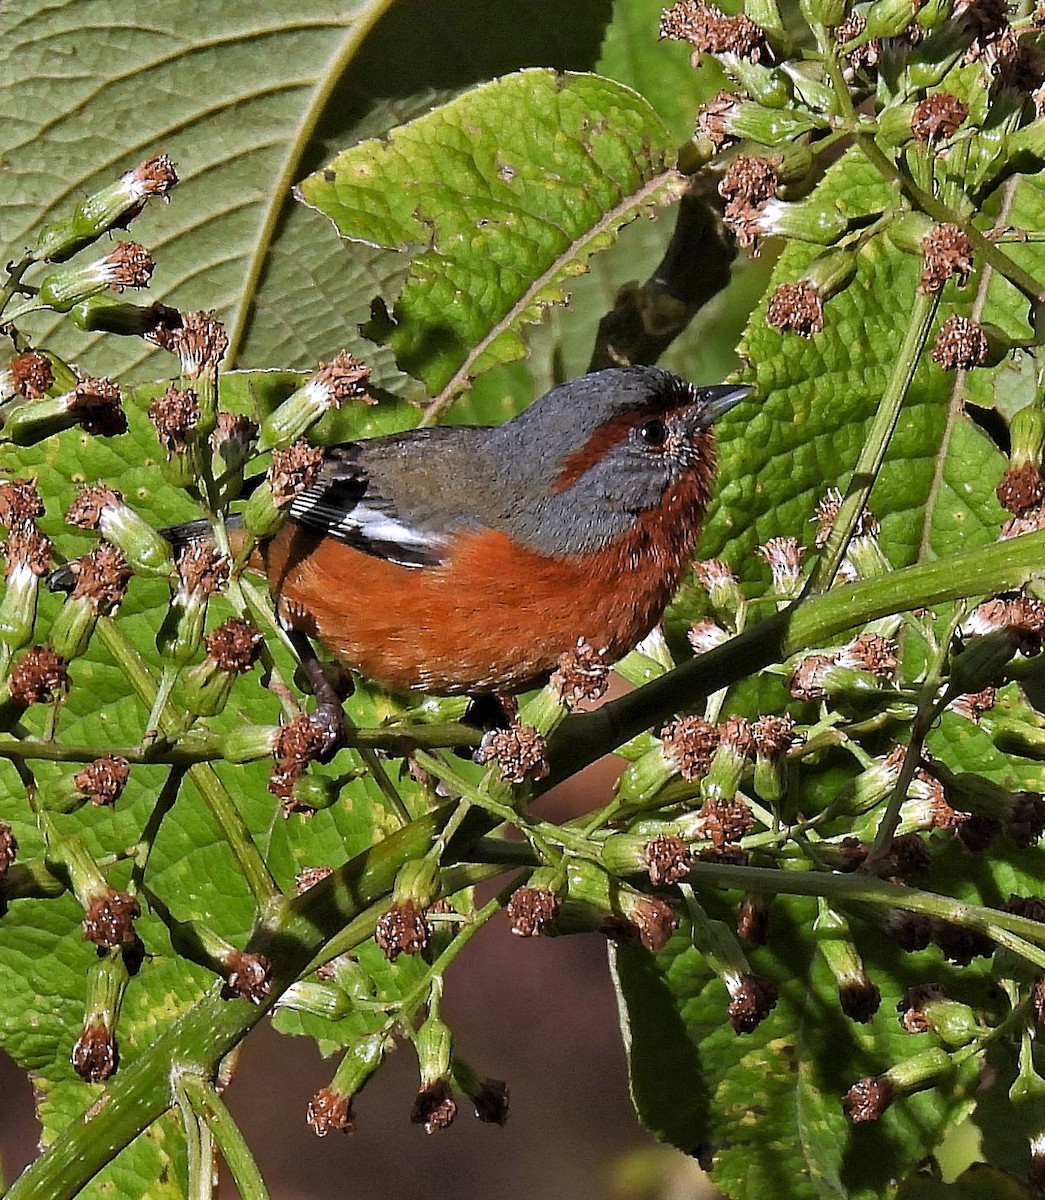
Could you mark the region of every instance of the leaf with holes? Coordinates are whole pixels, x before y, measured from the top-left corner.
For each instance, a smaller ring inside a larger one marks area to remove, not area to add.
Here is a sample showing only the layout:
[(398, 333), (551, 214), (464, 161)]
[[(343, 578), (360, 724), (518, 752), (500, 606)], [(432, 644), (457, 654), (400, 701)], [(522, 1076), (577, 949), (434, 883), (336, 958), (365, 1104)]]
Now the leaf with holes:
[(680, 184), (669, 133), (650, 105), (630, 89), (599, 77), (531, 70), (490, 83), (392, 132), (384, 140), (361, 143), (299, 185), (302, 199), (329, 215), (344, 237), (412, 254), (410, 276), (387, 321), (376, 321), (371, 330), (394, 347), (400, 366), (449, 396), (472, 375), (524, 353), (518, 327), (539, 317), (546, 306), (563, 302), (567, 280), (583, 271), (590, 255), (612, 243), (621, 224), (677, 197)]

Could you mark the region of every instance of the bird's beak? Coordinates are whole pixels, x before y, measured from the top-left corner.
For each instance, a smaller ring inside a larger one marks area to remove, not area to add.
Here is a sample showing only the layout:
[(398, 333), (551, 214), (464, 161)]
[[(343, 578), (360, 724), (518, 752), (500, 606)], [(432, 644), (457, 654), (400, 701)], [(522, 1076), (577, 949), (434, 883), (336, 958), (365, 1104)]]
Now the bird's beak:
[(748, 386), (732, 384), (724, 384), (697, 388), (696, 392), (699, 405), (696, 415), (695, 429), (705, 430), (723, 415), (752, 394), (754, 389)]

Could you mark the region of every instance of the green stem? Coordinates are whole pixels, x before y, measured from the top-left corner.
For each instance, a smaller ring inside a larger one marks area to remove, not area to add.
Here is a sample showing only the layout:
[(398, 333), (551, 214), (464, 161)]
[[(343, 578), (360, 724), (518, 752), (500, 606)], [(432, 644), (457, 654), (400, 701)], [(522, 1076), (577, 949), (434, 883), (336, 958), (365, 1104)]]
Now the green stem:
[(916, 294), (911, 319), (889, 380), (871, 422), (847, 490), (825, 546), (806, 586), (808, 593), (821, 592), (830, 586), (841, 564), (851, 537), (876, 481), (929, 334), (939, 303), (939, 292), (928, 295)]
[[(3, 314), (5, 308), (15, 294), (19, 291), (22, 277), (33, 263), (31, 255), (26, 255), (8, 270), (8, 281), (0, 290), (0, 314)], [(3, 317), (4, 325), (10, 321), (11, 317)]]
[(980, 932), (1041, 968), (1045, 968), (1045, 929), (1040, 922), (982, 906), (970, 904), (941, 895), (869, 878), (860, 873), (841, 874), (755, 867), (745, 867), (697, 862), (691, 868), (689, 879), (695, 886), (731, 890), (816, 896), (845, 903), (864, 903), (925, 914)]
[(201, 1076), (189, 1072), (180, 1076), (180, 1086), (186, 1095), (195, 1114), (208, 1128), (235, 1181), (241, 1200), (269, 1200), (269, 1193), (260, 1172), (240, 1129), (214, 1088)]
[(187, 1090), (184, 1086), (184, 1074), (174, 1071), (172, 1082), (172, 1089), (175, 1101), (181, 1113), (187, 1153), (187, 1200), (212, 1200), (214, 1169), (213, 1138), (193, 1105)]
[[(280, 896), (279, 890), (234, 801), (211, 767), (205, 763), (197, 763), (189, 768), (189, 777), (196, 786), (227, 841), (259, 906), (264, 910)], [(145, 706), (151, 709), (156, 693), (156, 685), (139, 653), (110, 617), (103, 617), (98, 620), (97, 634)]]
[[(310, 961), (337, 935), (343, 935), (346, 950), (368, 938), (386, 904), (400, 866), (409, 859), (423, 857), (457, 806), (448, 804), (421, 817), (349, 861), (314, 888), (280, 906), (269, 928), (260, 928), (252, 948), (269, 953), (274, 967), (271, 994), (258, 1006), (242, 1000), (222, 1001), (217, 983), (200, 1000), (166, 1027), (137, 1058), (125, 1062), (97, 1103), (70, 1124), (14, 1183), (4, 1200), (71, 1200), (120, 1150), (171, 1107), (170, 1076), (172, 1062), (210, 1078), (220, 1061), (271, 1009), (280, 996), (307, 969)], [(441, 881), (448, 895), (496, 873), (491, 868), (466, 864), (443, 871)], [(457, 856), (489, 827), (468, 821), (453, 842)]]

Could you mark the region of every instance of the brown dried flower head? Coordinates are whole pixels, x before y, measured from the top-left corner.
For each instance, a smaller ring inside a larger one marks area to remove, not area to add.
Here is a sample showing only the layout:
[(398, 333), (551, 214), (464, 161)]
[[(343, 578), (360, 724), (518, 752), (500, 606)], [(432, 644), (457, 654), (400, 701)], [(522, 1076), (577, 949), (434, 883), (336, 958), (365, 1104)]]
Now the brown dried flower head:
[(177, 570), (181, 583), (181, 588), (187, 593), (199, 593), (208, 597), (217, 594), (227, 582), (229, 575), (229, 562), (218, 550), (216, 546), (201, 542), (195, 542), (185, 547), (177, 560)]
[(369, 404), (376, 404), (377, 400), (369, 394), (367, 383), (372, 370), (367, 364), (344, 351), (339, 351), (329, 363), (321, 363), (307, 386), (322, 391), (328, 398), (329, 406), (337, 406), (348, 400), (361, 400)]
[(730, 635), (714, 621), (704, 620), (693, 624), (687, 632), (687, 638), (696, 655), (706, 653), (730, 639)]
[(378, 920), (375, 930), (375, 941), (384, 952), (389, 961), (394, 962), (400, 953), (417, 954), (426, 951), (431, 941), (431, 928), (427, 920), (425, 908), (416, 900), (408, 899), (392, 904)]
[[(817, 503), (813, 519), (818, 524), (814, 540), (817, 547), (822, 548), (828, 541), (831, 531), (840, 511), (843, 498), (839, 489), (831, 487)], [(880, 524), (872, 512), (865, 508), (861, 512), (853, 532), (853, 539), (866, 537), (875, 538), (880, 534)]]
[(709, 840), (717, 847), (738, 842), (754, 828), (755, 819), (748, 804), (738, 797), (729, 800), (717, 799), (706, 801), (696, 815), (695, 825), (701, 836)]
[(905, 1032), (913, 1034), (928, 1032), (930, 1028), (924, 1012), (925, 1006), (931, 1001), (945, 998), (947, 993), (943, 985), (935, 983), (921, 983), (909, 988), (897, 1005), (899, 1023)]
[(171, 384), (164, 393), (150, 404), (147, 413), (156, 430), (161, 443), (168, 454), (184, 452), (188, 449), (201, 412), (197, 394), (190, 389), (180, 389)]
[(719, 747), (728, 750), (739, 758), (752, 760), (755, 756), (755, 741), (750, 722), (742, 716), (731, 716), (718, 724)]
[(332, 874), (332, 868), (319, 866), (320, 867), (307, 867), (303, 869), (296, 875), (294, 888), (295, 894), (300, 896)]
[(10, 360), (9, 369), (18, 394), (27, 399), (40, 399), (54, 385), (54, 376), (52, 364), (46, 356), (36, 351), (26, 351), (16, 355)]
[(84, 938), (104, 949), (133, 946), (138, 940), (133, 923), (140, 914), (140, 906), (135, 898), (125, 893), (111, 890), (107, 894), (95, 898), (88, 906), (82, 925)]
[(781, 595), (788, 596), (793, 595), (801, 579), (801, 564), (807, 550), (793, 536), (771, 538), (757, 548), (757, 552), (770, 568), (773, 590)]
[(133, 573), (121, 551), (110, 543), (101, 541), (95, 549), (74, 563), (75, 584), (70, 594), (71, 598), (86, 598), (90, 600), (95, 611), (102, 615), (109, 615), (117, 609), (124, 599), (129, 581)]
[(662, 835), (649, 840), (644, 850), (643, 859), (648, 871), (651, 882), (654, 886), (671, 885), (686, 877), (692, 866), (692, 854), (688, 845), (681, 837)]
[(16, 858), (18, 846), (17, 840), (9, 823), (0, 821), (0, 878), (6, 873)]
[(428, 1134), (447, 1128), (452, 1124), (457, 1112), (457, 1106), (452, 1096), (449, 1084), (444, 1078), (421, 1087), (413, 1102), (410, 1119), (413, 1124), (422, 1125)]
[(542, 735), (533, 727), (514, 722), (509, 728), (491, 730), (484, 734), (480, 747), (476, 754), (476, 762), (485, 763), (496, 760), (499, 777), (507, 783), (520, 784), (528, 780), (541, 780), (551, 772), (547, 754), (547, 745)]
[(949, 279), (953, 278), (959, 286), (964, 286), (967, 282), (973, 266), (971, 242), (967, 234), (958, 226), (952, 223), (942, 223), (936, 225), (922, 240), (923, 264), (918, 290), (923, 294), (929, 294), (939, 291)]
[(894, 677), (899, 665), (899, 646), (893, 639), (870, 633), (864, 633), (841, 648), (837, 660), (841, 665), (867, 671), (883, 678), (890, 679)]
[(119, 1060), (117, 1043), (111, 1031), (99, 1022), (86, 1025), (73, 1047), (71, 1058), (73, 1067), (78, 1076), (88, 1083), (101, 1083), (108, 1079), (116, 1070)]
[(85, 377), (80, 379), (73, 391), (69, 403), (69, 410), (84, 431), (93, 436), (111, 437), (125, 433), (128, 427), (119, 389), (112, 381), (102, 378)]
[(24, 479), (0, 480), (0, 523), (10, 530), (30, 522), (43, 515), (44, 507), (34, 480)]
[(777, 168), (771, 160), (746, 154), (738, 154), (732, 159), (723, 176), (718, 188), (720, 195), (730, 202), (756, 207), (775, 197), (779, 186)]
[(776, 287), (769, 301), (767, 312), (767, 323), (786, 332), (794, 332), (806, 338), (823, 331), (825, 324), (824, 304), (819, 292), (812, 284), (806, 281), (782, 283)]
[(730, 53), (753, 62), (761, 61), (769, 52), (763, 31), (743, 14), (728, 16), (714, 5), (691, 0), (678, 0), (662, 13), (659, 30), (659, 37), (690, 43), (695, 49), (694, 65), (699, 65), (699, 53)]
[(212, 374), (216, 369), (228, 346), (228, 337), (221, 322), (211, 313), (197, 311), (181, 315), (181, 325), (163, 324), (146, 338), (179, 358), (181, 372), (186, 378), (199, 379), (204, 373)]
[(250, 669), (258, 657), (263, 641), (261, 632), (250, 622), (239, 618), (230, 618), (204, 638), (207, 654), (221, 669), (234, 674), (243, 673)]
[[(678, 918), (672, 905), (662, 898), (638, 893), (624, 893), (622, 900), (623, 915), (631, 929), (638, 937), (640, 943), (648, 950), (655, 953), (663, 949), (678, 926)], [(614, 929), (610, 935), (618, 938), (620, 930)]]
[(83, 529), (94, 530), (99, 526), (103, 510), (108, 507), (117, 507), (123, 504), (123, 497), (121, 493), (103, 484), (83, 487), (65, 515), (65, 519), (69, 524)]
[(753, 736), (756, 756), (772, 760), (780, 759), (790, 749), (804, 740), (801, 734), (797, 733), (794, 720), (787, 714), (779, 715), (770, 714), (759, 717), (751, 726), (751, 732)]
[(469, 1098), (473, 1104), (476, 1116), (482, 1123), (505, 1126), (509, 1115), (509, 1092), (506, 1082), (498, 1079), (484, 1078), (479, 1083), (478, 1087), (469, 1091)]
[(883, 1075), (878, 1077), (869, 1077), (859, 1080), (851, 1086), (842, 1103), (844, 1113), (854, 1124), (878, 1120), (895, 1099), (895, 1089), (888, 1077)]
[(122, 181), (140, 198), (152, 196), (166, 197), (170, 191), (178, 182), (174, 162), (165, 154), (160, 154), (149, 158), (131, 171), (122, 176)]
[(223, 999), (242, 998), (255, 1005), (259, 1004), (268, 997), (271, 990), (272, 964), (266, 956), (258, 953), (239, 951), (232, 951), (224, 960), (225, 982), (221, 994)]
[(101, 271), (109, 286), (113, 291), (120, 293), (126, 288), (143, 288), (147, 287), (155, 268), (155, 261), (146, 249), (136, 241), (117, 242), (112, 250), (101, 261)]
[(737, 937), (752, 945), (765, 945), (768, 941), (770, 918), (769, 904), (763, 895), (756, 893), (749, 893), (743, 897), (738, 910), (736, 926)]
[(17, 570), (26, 570), (38, 577), (47, 573), (50, 568), (53, 548), (50, 542), (36, 527), (32, 522), (26, 522), (13, 528), (8, 539), (0, 548), (6, 559), (6, 577), (9, 581)]
[(328, 734), (323, 724), (307, 714), (300, 713), (281, 728), (277, 736), (273, 752), (275, 759), (286, 767), (303, 768), (313, 761), (327, 746)]
[(322, 1138), (335, 1131), (350, 1133), (354, 1131), (355, 1123), (351, 1098), (330, 1087), (323, 1087), (308, 1102), (306, 1119), (309, 1126), (317, 1137)]
[(950, 314), (937, 334), (931, 353), (931, 359), (947, 371), (970, 370), (983, 365), (988, 359), (990, 348), (987, 336), (980, 324), (958, 314)]
[(322, 465), (324, 454), (321, 448), (311, 446), (301, 439), (287, 448), (273, 450), (268, 476), (274, 504), (279, 508), (286, 506), (312, 482)]
[(582, 637), (577, 640), (576, 646), (560, 655), (556, 668), (550, 679), (550, 684), (558, 694), (564, 706), (572, 711), (581, 704), (594, 702), (604, 696), (609, 680), (609, 667), (604, 658), (604, 652), (597, 651)]
[(129, 761), (119, 755), (106, 755), (95, 760), (74, 775), (74, 783), (80, 793), (97, 806), (114, 806), (124, 789), (129, 777)]
[(706, 773), (719, 741), (719, 733), (716, 727), (699, 716), (684, 716), (671, 722), (662, 729), (660, 735), (664, 756), (677, 767), (683, 779), (690, 781), (699, 780)]
[(1033, 462), (1025, 462), (1019, 465), (1009, 467), (1003, 475), (996, 490), (997, 497), (1003, 508), (1016, 515), (1021, 515), (1040, 506), (1045, 498), (1045, 483), (1039, 465)]
[(939, 92), (926, 97), (915, 105), (911, 121), (911, 131), (915, 139), (930, 145), (935, 145), (952, 137), (969, 113), (968, 106), (962, 101), (949, 93)]
[(730, 1002), (727, 1009), (727, 1016), (736, 1034), (753, 1032), (770, 1013), (776, 1004), (779, 994), (778, 986), (770, 979), (747, 973), (743, 973), (725, 981), (730, 995)]
[(710, 100), (702, 104), (698, 110), (696, 129), (697, 133), (706, 136), (716, 150), (721, 149), (733, 136), (730, 125), (730, 119), (736, 108), (739, 99), (733, 92), (721, 91)]
[(985, 44), (998, 37), (1008, 29), (1011, 10), (1008, 0), (957, 0), (954, 9), (953, 18), (975, 34), (978, 43)]
[(505, 908), (514, 934), (526, 937), (538, 936), (543, 933), (546, 926), (554, 922), (559, 913), (561, 905), (560, 899), (555, 893), (545, 890), (528, 887), (520, 887), (513, 892)]
[(26, 707), (39, 703), (49, 703), (60, 697), (69, 687), (68, 663), (46, 646), (34, 646), (27, 651), (12, 670), (9, 682), (9, 694), (15, 702)]
[(824, 681), (826, 673), (836, 664), (835, 656), (823, 654), (809, 654), (800, 659), (792, 666), (785, 679), (785, 684), (791, 696), (798, 700), (811, 701), (825, 698), (827, 694)]

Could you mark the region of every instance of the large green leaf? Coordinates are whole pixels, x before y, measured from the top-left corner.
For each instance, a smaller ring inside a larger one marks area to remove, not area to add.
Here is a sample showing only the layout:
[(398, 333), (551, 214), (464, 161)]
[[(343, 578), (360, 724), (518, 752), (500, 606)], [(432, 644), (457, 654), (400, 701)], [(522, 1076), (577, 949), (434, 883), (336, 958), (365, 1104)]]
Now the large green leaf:
[[(477, 81), (532, 63), (586, 70), (595, 62), (611, 0), (581, 0), (567, 9), (547, 0), (512, 0), (493, 9), (477, 0), (356, 0), (256, 5), (245, 0), (172, 6), (153, 0), (71, 0), (58, 6), (18, 0), (0, 9), (0, 158), (5, 182), (0, 202), (0, 236), (7, 258), (16, 257), (42, 224), (69, 209), (81, 196), (152, 153), (165, 150), (177, 163), (182, 180), (169, 206), (154, 206), (132, 230), (160, 257), (154, 293), (172, 305), (217, 310), (234, 335), (229, 362), (305, 367), (340, 347), (363, 348), (355, 329), (378, 292), (394, 299), (403, 267), (395, 256), (356, 246), (348, 256), (329, 227), (292, 202), (290, 185), (346, 145), (404, 120)], [(96, 372), (124, 372), (142, 362), (147, 349), (130, 339), (117, 349), (41, 318), (27, 327)], [(391, 358), (367, 347), (381, 376), (395, 375)], [(139, 378), (167, 370), (143, 365)]]
[(598, 77), (529, 70), (485, 85), (378, 140), (361, 143), (300, 184), (301, 198), (330, 216), (344, 237), (412, 254), (409, 278), (388, 320), (375, 322), (375, 329), (394, 347), (400, 365), (436, 391), (524, 353), (518, 326), (537, 319), (549, 304), (564, 301), (566, 281), (584, 270), (588, 256), (612, 243), (621, 224), (679, 195), (672, 138), (649, 104), (630, 89)]

